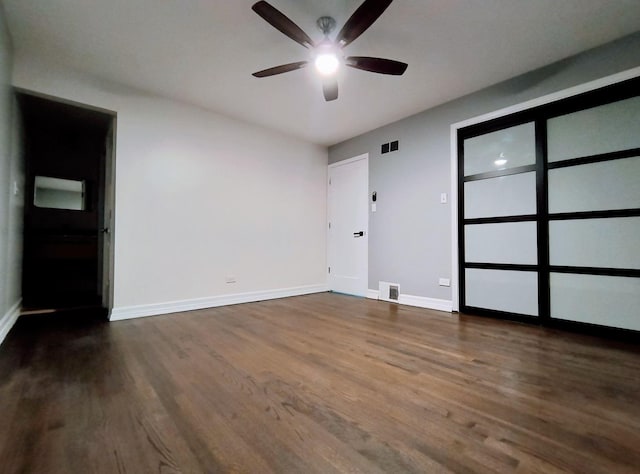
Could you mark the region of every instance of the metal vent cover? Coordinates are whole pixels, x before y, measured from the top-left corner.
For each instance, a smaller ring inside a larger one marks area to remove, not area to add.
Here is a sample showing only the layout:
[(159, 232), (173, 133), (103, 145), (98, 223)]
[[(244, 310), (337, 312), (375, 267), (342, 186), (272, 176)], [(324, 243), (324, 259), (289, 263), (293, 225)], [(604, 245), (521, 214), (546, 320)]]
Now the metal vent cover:
[(383, 281), (379, 281), (379, 285), (378, 298), (380, 300), (392, 302), (399, 302), (400, 290), (400, 285), (397, 283), (392, 283)]

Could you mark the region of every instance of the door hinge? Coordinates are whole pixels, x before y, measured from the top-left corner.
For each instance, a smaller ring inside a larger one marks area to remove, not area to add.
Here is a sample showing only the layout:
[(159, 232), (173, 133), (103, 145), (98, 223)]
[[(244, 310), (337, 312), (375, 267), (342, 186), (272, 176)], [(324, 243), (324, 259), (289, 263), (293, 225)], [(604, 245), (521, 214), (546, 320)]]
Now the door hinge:
[(328, 272), (330, 275), (331, 270), (330, 266), (329, 268), (328, 266)]
[(333, 184), (332, 183), (331, 177), (329, 180), (329, 185)]
[(331, 222), (328, 223), (328, 228), (331, 229)]

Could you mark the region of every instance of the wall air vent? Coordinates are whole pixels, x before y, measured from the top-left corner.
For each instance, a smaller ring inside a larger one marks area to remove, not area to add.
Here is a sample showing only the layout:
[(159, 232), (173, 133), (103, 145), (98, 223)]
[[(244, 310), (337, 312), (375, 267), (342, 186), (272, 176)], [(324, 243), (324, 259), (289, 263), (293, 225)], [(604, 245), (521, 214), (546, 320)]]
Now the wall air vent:
[(391, 152), (398, 151), (399, 149), (399, 142), (400, 141), (396, 140), (391, 142), (382, 144), (381, 147), (381, 154), (385, 154)]
[(379, 283), (379, 288), (378, 299), (380, 300), (392, 302), (398, 302), (399, 300), (400, 290), (399, 292), (400, 285), (396, 283), (393, 283), (381, 281)]

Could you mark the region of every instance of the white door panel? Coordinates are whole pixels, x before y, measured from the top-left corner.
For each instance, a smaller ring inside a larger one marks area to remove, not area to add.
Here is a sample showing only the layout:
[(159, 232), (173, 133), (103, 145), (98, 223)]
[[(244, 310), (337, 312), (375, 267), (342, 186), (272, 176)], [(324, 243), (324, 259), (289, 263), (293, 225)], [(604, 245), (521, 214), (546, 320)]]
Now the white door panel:
[(333, 291), (361, 296), (366, 296), (368, 284), (368, 155), (364, 155), (329, 166), (328, 211), (329, 219), (328, 242), (329, 288)]

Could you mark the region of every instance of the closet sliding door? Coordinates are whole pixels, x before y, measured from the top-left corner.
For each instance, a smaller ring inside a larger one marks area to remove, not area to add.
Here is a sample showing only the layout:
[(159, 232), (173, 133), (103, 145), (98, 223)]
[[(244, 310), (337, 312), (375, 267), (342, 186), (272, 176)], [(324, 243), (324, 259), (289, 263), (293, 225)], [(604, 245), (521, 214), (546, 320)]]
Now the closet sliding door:
[(550, 272), (550, 318), (636, 330), (640, 329), (640, 96), (627, 99), (551, 118), (547, 122), (548, 138), (549, 246)]
[(461, 248), (464, 289), (461, 301), (463, 308), (532, 317), (538, 317), (538, 292), (537, 211), (536, 127), (533, 121), (466, 137), (461, 144), (461, 169), (463, 173), (460, 179), (461, 202), (460, 231), (463, 235)]
[(458, 132), (459, 176), (459, 219), (460, 293), (461, 311), (556, 324), (584, 325), (640, 331), (640, 166), (640, 77), (613, 86), (463, 129)]

